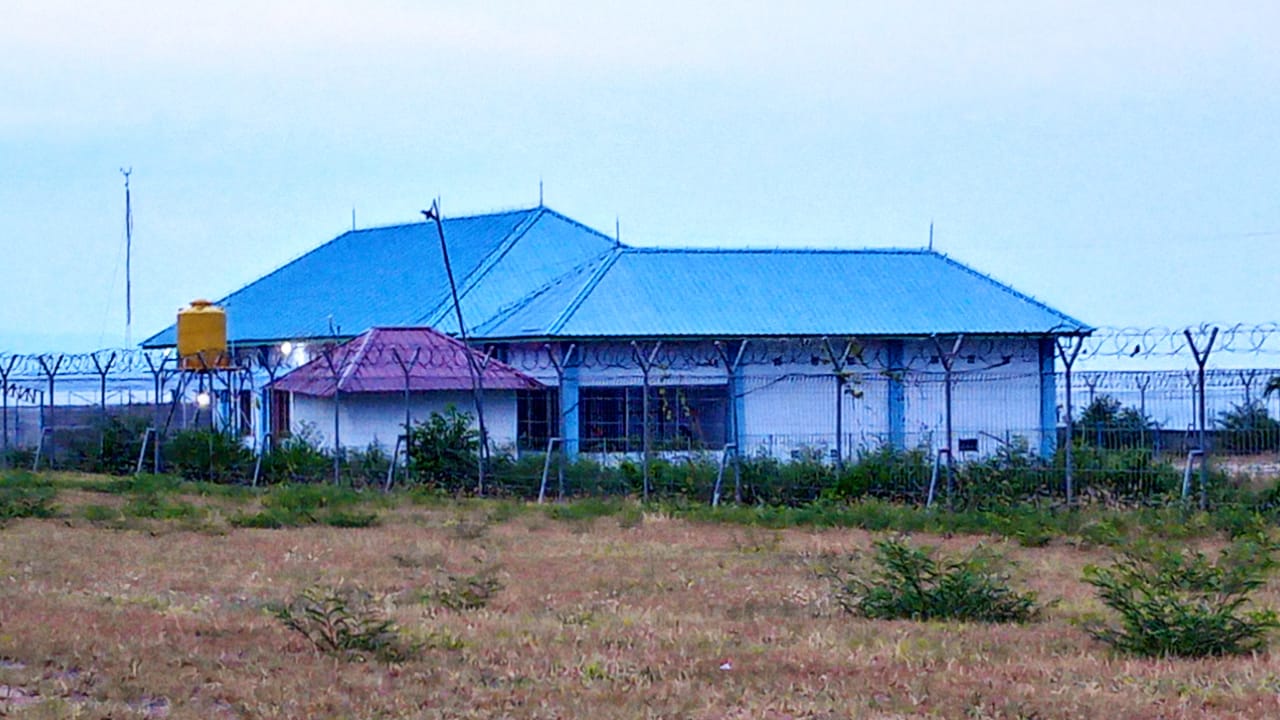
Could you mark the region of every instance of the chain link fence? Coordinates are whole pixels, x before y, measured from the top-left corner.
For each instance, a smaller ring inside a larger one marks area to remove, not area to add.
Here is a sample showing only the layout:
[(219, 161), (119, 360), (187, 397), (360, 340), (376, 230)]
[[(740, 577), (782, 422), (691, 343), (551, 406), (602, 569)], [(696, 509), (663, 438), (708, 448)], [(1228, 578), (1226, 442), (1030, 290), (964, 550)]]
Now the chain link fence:
[[(1146, 502), (1174, 496), (1210, 500), (1217, 487), (1268, 485), (1280, 472), (1280, 401), (1275, 325), (1102, 331), (1086, 338), (1020, 339), (952, 336), (897, 342), (832, 338), (486, 346), (486, 355), (539, 379), (546, 389), (485, 400), (498, 418), (510, 400), (511, 443), (492, 442), (491, 477), (484, 491), (523, 496), (618, 493), (796, 503), (827, 496), (870, 497), (950, 506), (1016, 502)], [(4, 467), (73, 468), (103, 472), (190, 471), (193, 461), (173, 454), (193, 431), (229, 438), (242, 450), (232, 471), (216, 472), (212, 440), (205, 458), (207, 479), (252, 483), (292, 429), (296, 463), (271, 477), (373, 483), (404, 477), (405, 456), (391, 435), (381, 447), (343, 448), (322, 431), (299, 438), (288, 400), (269, 390), (274, 380), (307, 361), (324, 358), (347, 407), (333, 406), (331, 427), (359, 422), (360, 388), (342, 387), (347, 354), (333, 354), (335, 342), (240, 349), (227, 369), (201, 373), (179, 371), (170, 352), (110, 350), (87, 354), (0, 355), (0, 388)], [(407, 382), (412, 367), (459, 367), (456, 357), (396, 356)], [(392, 425), (422, 421), (407, 388)], [(1177, 369), (1135, 369), (1164, 361)], [(393, 349), (365, 346), (363, 357)]]

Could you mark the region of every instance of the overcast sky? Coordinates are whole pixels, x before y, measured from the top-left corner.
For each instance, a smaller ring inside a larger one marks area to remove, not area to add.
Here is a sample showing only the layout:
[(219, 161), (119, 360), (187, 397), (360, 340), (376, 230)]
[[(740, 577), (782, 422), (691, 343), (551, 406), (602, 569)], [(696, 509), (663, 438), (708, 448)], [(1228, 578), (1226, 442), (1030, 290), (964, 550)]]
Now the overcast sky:
[(134, 341), (169, 325), (178, 307), (194, 297), (220, 297), (351, 227), (352, 209), (360, 226), (413, 221), (437, 194), (451, 215), (536, 205), (541, 178), (548, 206), (610, 234), (618, 217), (624, 242), (640, 245), (872, 247), (923, 247), (933, 220), (937, 249), (1095, 326), (1278, 321), (1280, 274), (1280, 4), (1272, 2), (689, 2), (359, 2), (0, 2), (0, 262), (0, 351), (74, 350), (121, 345), (124, 340), (124, 166), (134, 169)]

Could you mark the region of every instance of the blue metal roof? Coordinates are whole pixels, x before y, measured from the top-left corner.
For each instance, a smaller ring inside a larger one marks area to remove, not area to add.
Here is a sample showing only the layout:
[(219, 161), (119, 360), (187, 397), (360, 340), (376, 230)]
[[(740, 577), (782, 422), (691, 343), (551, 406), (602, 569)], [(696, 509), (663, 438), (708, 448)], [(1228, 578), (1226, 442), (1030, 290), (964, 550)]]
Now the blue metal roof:
[[(455, 331), (449, 288), (434, 223), (417, 223), (350, 231), (218, 301), (227, 311), (229, 340), (237, 344), (329, 336), (331, 320), (343, 336), (353, 336), (371, 327), (433, 324), (447, 331)], [(613, 250), (613, 240), (544, 208), (444, 219), (444, 230), (468, 325), (527, 295), (570, 267)], [(147, 348), (175, 344), (175, 326), (171, 326), (141, 343)]]
[[(1087, 332), (1090, 327), (943, 255), (924, 250), (725, 250), (631, 248), (545, 208), (445, 219), (444, 227), (465, 318), (473, 335), (492, 339), (625, 337), (740, 337), (848, 335), (919, 336), (950, 333), (1035, 335)], [(342, 336), (353, 336), (372, 327), (429, 325), (454, 334), (457, 328), (434, 224), (416, 223), (348, 232), (218, 301), (227, 310), (229, 339), (237, 343), (262, 343), (329, 336), (330, 317)], [(173, 326), (143, 342), (147, 348), (174, 344)]]
[(938, 253), (922, 250), (722, 250), (618, 248), (609, 260), (570, 272), (476, 329), (491, 338), (548, 337), (582, 338), (601, 337), (848, 335), (914, 336), (937, 334), (1024, 334), (1073, 333), (1091, 330), (1087, 325)]

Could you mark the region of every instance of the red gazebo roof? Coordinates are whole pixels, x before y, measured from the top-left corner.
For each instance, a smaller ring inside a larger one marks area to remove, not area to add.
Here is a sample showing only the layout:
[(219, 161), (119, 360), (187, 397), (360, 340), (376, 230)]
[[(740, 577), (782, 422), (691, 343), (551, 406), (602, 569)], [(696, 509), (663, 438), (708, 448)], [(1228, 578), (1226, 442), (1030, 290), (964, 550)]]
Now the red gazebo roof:
[(323, 397), (333, 397), (336, 386), (343, 393), (401, 392), (405, 389), (406, 377), (410, 391), (471, 390), (473, 373), (469, 366), (468, 353), (474, 360), (485, 389), (535, 389), (543, 386), (539, 381), (474, 349), (469, 349), (458, 340), (431, 328), (373, 328), (345, 343), (326, 350), (272, 384), (272, 389)]

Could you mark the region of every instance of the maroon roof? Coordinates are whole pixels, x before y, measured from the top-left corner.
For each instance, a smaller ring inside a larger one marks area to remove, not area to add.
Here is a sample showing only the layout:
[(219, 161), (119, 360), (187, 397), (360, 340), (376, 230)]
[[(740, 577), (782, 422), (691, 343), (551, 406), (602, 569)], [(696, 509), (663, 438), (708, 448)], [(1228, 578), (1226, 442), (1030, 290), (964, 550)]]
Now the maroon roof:
[(543, 386), (537, 380), (476, 350), (470, 350), (458, 340), (430, 328), (373, 328), (347, 342), (317, 356), (273, 383), (272, 389), (324, 397), (334, 396), (335, 383), (342, 393), (395, 392), (404, 391), (407, 369), (409, 389), (413, 391), (471, 390), (472, 376), (467, 357), (469, 351), (482, 371), (484, 389), (535, 389)]

